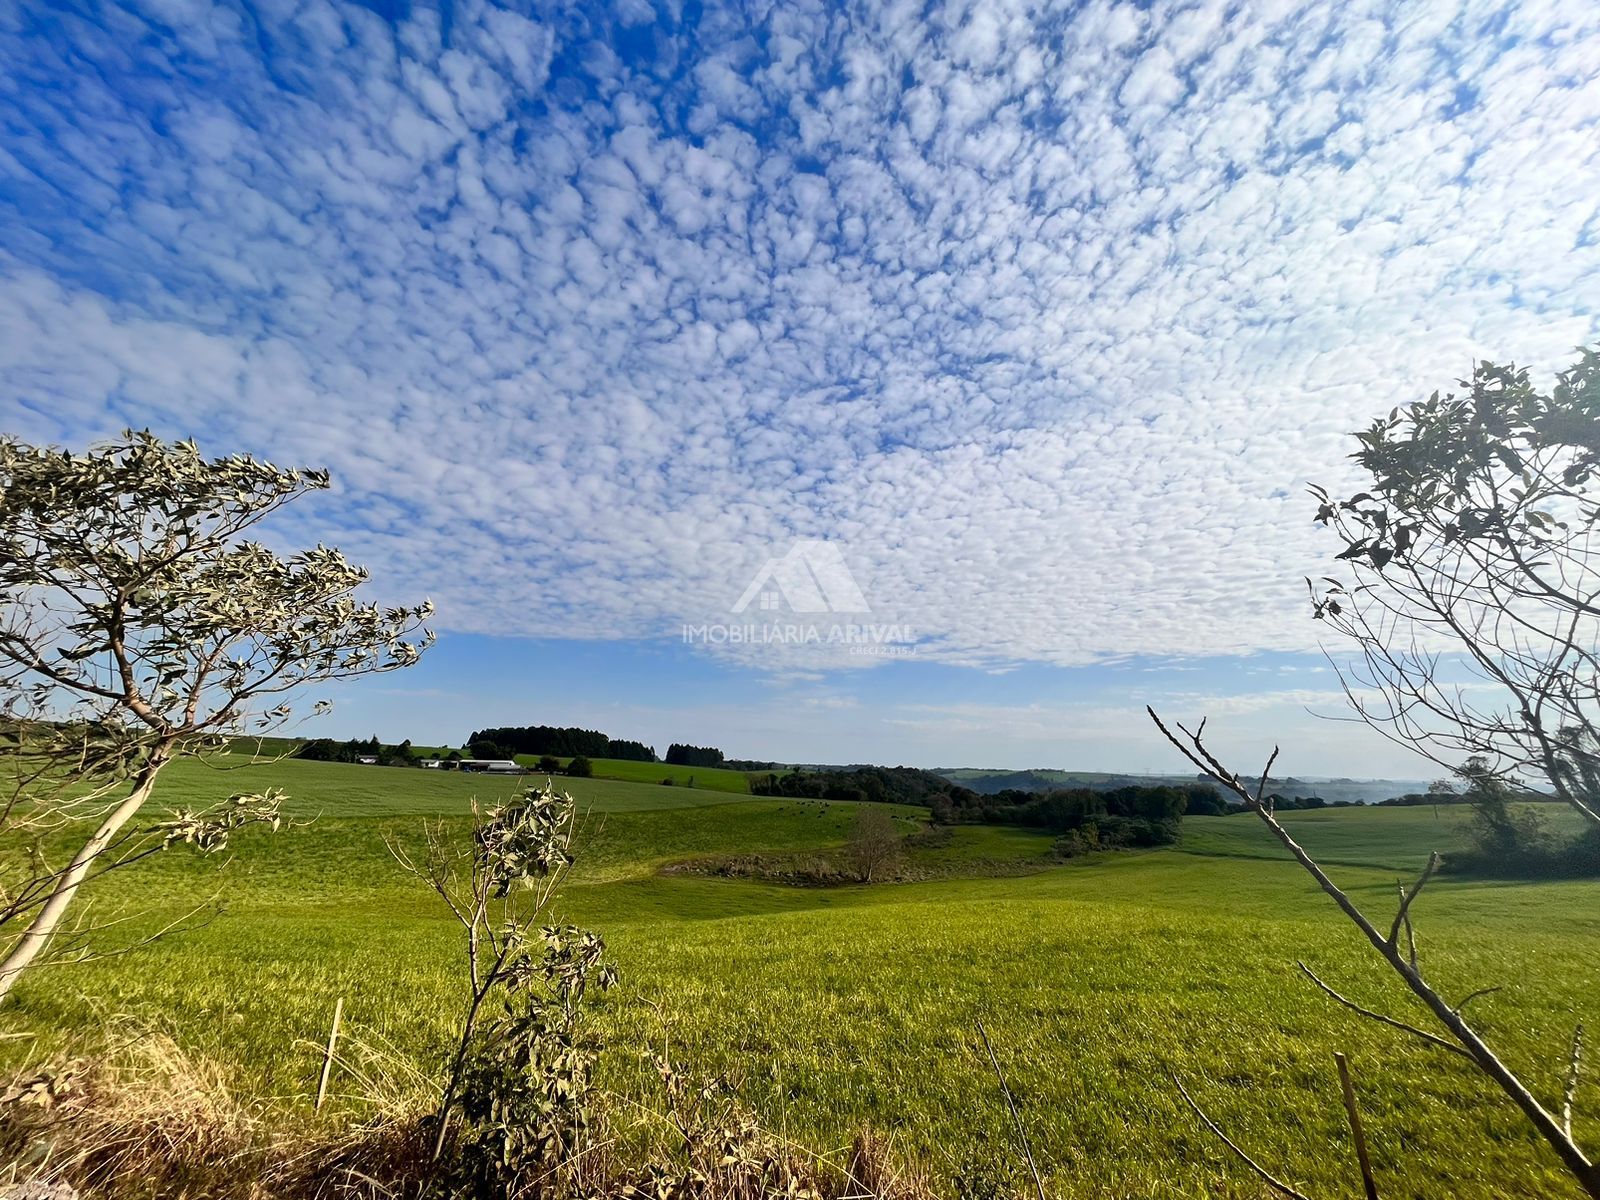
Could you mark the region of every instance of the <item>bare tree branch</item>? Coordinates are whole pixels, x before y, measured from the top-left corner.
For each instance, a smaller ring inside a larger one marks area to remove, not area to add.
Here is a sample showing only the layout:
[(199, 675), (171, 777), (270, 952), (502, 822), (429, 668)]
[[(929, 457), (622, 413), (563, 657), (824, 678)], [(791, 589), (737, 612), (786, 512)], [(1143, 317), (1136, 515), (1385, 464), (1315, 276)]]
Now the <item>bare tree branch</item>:
[(1179, 1077), (1175, 1073), (1171, 1076), (1180, 1094), (1192, 1110), (1212, 1133), (1237, 1156), (1265, 1183), (1280, 1194), (1295, 1200), (1310, 1200), (1307, 1196), (1275, 1177), (1238, 1145), (1212, 1120), (1189, 1094)]
[(1287, 831), (1279, 821), (1206, 747), (1201, 737), (1204, 723), (1192, 734), (1181, 725), (1186, 741), (1175, 736), (1151, 707), (1146, 710), (1166, 739), (1192, 762), (1219, 778), (1254, 814), (1331, 899), (1483, 1073), (1489, 1076), (1524, 1114), (1590, 1196), (1600, 1198), (1600, 1173), (1554, 1115), (1545, 1108), (1518, 1077), (1496, 1054), (1456, 1008), (1451, 1007), (1424, 978), (1410, 957), (1381, 932)]
[(1349, 999), (1331, 987), (1302, 962), (1297, 962), (1297, 966), (1315, 985), (1336, 1002), (1366, 1018), (1411, 1034), (1431, 1045), (1466, 1058), (1472, 1058), (1462, 1047), (1410, 1024), (1366, 1008)]
[(993, 1069), (999, 1082), (1000, 1088), (1015, 1126), (1039, 1200), (1046, 1200), (1044, 1189), (1027, 1134), (1016, 1103), (982, 1021), (978, 1020), (976, 1025)]
[[(1391, 944), (1396, 943), (1403, 923), (1409, 928), (1409, 910), (1413, 902), (1436, 872), (1441, 862), (1438, 852), (1432, 852), (1424, 869), (1409, 891), (1402, 886), (1399, 891), (1400, 903), (1389, 933), (1388, 940)], [(1414, 941), (1411, 959), (1415, 965)]]

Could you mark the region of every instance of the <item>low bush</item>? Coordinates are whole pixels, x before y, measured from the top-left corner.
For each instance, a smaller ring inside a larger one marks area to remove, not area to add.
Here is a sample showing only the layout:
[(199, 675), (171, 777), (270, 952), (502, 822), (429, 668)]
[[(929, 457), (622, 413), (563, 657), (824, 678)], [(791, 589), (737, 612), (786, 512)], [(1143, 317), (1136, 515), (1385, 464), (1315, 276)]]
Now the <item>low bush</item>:
[(1482, 845), (1445, 855), (1442, 869), (1451, 874), (1490, 879), (1524, 880), (1600, 878), (1600, 829), (1589, 828), (1572, 840), (1564, 842), (1541, 836), (1524, 840), (1510, 846)]
[(1097, 816), (1068, 831), (1053, 844), (1054, 857), (1068, 859), (1095, 851), (1134, 848), (1148, 848), (1176, 843), (1179, 835), (1178, 821), (1123, 817), (1109, 814)]

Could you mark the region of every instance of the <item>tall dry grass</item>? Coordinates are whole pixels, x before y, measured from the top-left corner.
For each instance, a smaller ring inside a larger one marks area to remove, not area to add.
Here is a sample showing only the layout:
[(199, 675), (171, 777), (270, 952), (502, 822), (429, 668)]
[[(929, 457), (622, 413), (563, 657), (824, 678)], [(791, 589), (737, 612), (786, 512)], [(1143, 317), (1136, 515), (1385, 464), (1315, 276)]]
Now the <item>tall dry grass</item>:
[(98, 1053), (80, 1055), (15, 1080), (0, 1096), (0, 1176), (10, 1186), (68, 1184), (81, 1195), (116, 1200), (173, 1196), (266, 1200), (273, 1197), (336, 1197), (349, 1200), (386, 1200), (416, 1193), (426, 1149), (419, 1131), (426, 1118), (420, 1106), (400, 1107), (368, 1120), (340, 1123), (291, 1114), (234, 1096), (219, 1065), (193, 1057), (163, 1033), (124, 1038)]
[[(0, 1095), (0, 1196), (52, 1200), (75, 1193), (86, 1200), (406, 1200), (451, 1194), (449, 1166), (429, 1172), (434, 1096), (423, 1077), (386, 1048), (357, 1044), (340, 1063), (359, 1091), (359, 1102), (321, 1115), (236, 1096), (221, 1065), (192, 1056), (165, 1033), (138, 1033), (16, 1078)], [(898, 1158), (887, 1140), (866, 1130), (840, 1154), (816, 1154), (761, 1126), (724, 1085), (685, 1081), (660, 1059), (664, 1095), (659, 1109), (614, 1106), (601, 1096), (593, 1135), (580, 1153), (548, 1174), (526, 1180), (512, 1195), (551, 1200), (778, 1200), (932, 1200), (927, 1179)], [(639, 1130), (653, 1126), (660, 1153), (639, 1154)]]

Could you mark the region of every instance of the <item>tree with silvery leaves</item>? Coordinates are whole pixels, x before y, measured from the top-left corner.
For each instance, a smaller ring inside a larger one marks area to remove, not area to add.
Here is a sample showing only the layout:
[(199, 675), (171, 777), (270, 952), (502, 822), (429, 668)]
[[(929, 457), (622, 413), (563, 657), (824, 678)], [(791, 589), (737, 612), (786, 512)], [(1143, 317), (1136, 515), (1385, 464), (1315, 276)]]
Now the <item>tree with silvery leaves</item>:
[[(206, 809), (171, 811), (155, 822), (140, 822), (165, 767), (177, 758), (221, 752), (232, 738), (280, 730), (294, 714), (289, 695), (317, 684), (410, 666), (433, 639), (423, 626), (432, 604), (390, 609), (355, 598), (368, 573), (328, 546), (283, 557), (249, 537), (256, 525), (292, 501), (330, 485), (326, 471), (282, 468), (244, 454), (207, 459), (191, 441), (166, 442), (147, 432), (129, 432), (82, 453), (0, 439), (0, 766), (6, 777), (0, 800), (0, 833), (12, 847), (34, 838), (26, 863), (0, 864), (0, 997), (64, 933), (63, 918), (86, 882), (176, 844), (216, 852), (244, 825), (279, 826), (279, 791), (236, 794)], [(66, 862), (53, 861), (37, 842), (76, 846)]]

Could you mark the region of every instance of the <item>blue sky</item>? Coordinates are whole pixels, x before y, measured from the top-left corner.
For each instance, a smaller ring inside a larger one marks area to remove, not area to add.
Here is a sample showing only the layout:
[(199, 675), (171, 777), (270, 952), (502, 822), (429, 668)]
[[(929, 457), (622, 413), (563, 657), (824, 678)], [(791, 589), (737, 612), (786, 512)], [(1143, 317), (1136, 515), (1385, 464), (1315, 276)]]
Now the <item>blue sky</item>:
[[(77, 446), (131, 425), (332, 470), (337, 483), (273, 529), (278, 545), (331, 541), (373, 569), (375, 595), (436, 600), (442, 639), (423, 667), (341, 690), (324, 732), (457, 740), (477, 724), (571, 722), (654, 742), (710, 742), (748, 758), (1146, 770), (1179, 765), (1143, 725), (1142, 703), (1212, 718), (1220, 748), (1249, 762), (1279, 738), (1289, 772), (1427, 775), (1428, 769), (1358, 728), (1308, 716), (1341, 711), (1299, 581), (1328, 560), (1303, 485), (1347, 483), (1348, 431), (1494, 357), (1551, 373), (1600, 332), (1600, 10), (1590, 3), (1087, 3), (489, 6), (165, 1), (137, 7), (14, 3), (0, 12), (0, 411), (10, 432)], [(731, 611), (763, 564), (815, 543), (830, 546), (871, 612)], [(824, 637), (793, 645), (684, 641), (687, 627), (781, 620), (821, 626)], [(869, 657), (825, 636), (837, 622), (894, 625), (905, 657)]]

